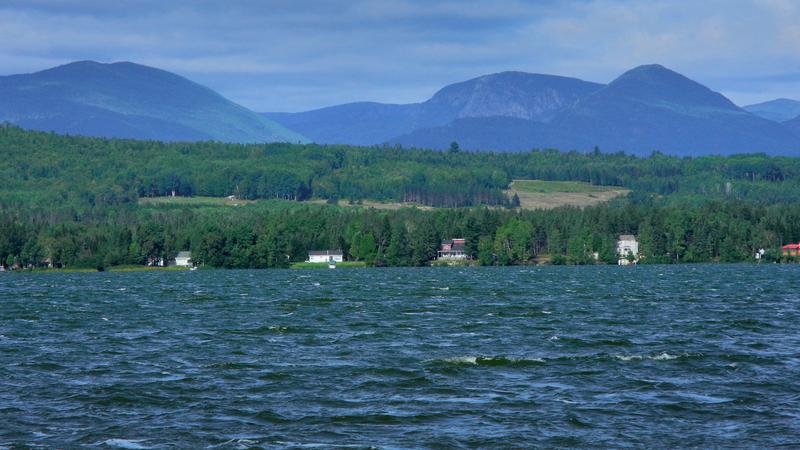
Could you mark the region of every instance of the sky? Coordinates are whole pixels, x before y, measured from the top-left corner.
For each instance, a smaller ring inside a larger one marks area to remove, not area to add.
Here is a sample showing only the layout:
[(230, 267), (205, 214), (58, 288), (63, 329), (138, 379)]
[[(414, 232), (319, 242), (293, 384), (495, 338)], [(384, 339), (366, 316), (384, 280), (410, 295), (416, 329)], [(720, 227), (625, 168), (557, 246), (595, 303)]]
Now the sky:
[(0, 74), (29, 73), (77, 60), (130, 61), (171, 71), (216, 90), (230, 99), (256, 111), (299, 111), (354, 101), (401, 103), (424, 101), (445, 85), (486, 74), (509, 70), (562, 75), (606, 83), (627, 70), (641, 64), (660, 63), (722, 93), (741, 105), (782, 97), (800, 99), (800, 0), (638, 0), (568, 0), (554, 1), (486, 0), (439, 1), (317, 0), (212, 1), (200, 0), (137, 0), (116, 2), (104, 0), (0, 0)]

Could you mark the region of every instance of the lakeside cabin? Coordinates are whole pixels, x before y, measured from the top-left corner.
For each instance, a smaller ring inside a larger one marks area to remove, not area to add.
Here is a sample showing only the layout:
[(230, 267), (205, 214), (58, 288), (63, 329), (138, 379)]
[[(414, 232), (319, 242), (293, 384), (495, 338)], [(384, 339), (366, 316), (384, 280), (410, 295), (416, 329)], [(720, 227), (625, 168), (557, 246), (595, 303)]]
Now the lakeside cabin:
[(191, 257), (191, 251), (180, 251), (175, 259), (175, 265), (179, 267), (191, 267), (193, 264)]
[(781, 251), (783, 256), (790, 257), (795, 257), (800, 256), (800, 243), (795, 244), (788, 244), (781, 247)]
[(437, 253), (437, 260), (465, 260), (469, 258), (466, 252), (465, 243), (465, 239), (461, 238), (457, 238), (449, 240), (443, 240)]
[(636, 264), (638, 261), (638, 242), (635, 236), (631, 235), (620, 235), (617, 244), (618, 265), (627, 265)]
[(308, 251), (308, 258), (306, 262), (313, 263), (327, 263), (334, 262), (338, 263), (344, 261), (343, 253), (342, 250), (317, 250), (313, 251)]

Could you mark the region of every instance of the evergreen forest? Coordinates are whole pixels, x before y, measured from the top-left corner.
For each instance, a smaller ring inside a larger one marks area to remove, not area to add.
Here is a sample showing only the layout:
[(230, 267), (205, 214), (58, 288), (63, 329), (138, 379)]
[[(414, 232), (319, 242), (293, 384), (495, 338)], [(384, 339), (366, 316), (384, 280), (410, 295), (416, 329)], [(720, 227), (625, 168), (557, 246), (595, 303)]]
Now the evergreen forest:
[[(63, 136), (0, 125), (0, 257), (4, 266), (36, 266), (46, 259), (59, 267), (105, 268), (120, 265), (141, 265), (154, 258), (170, 258), (182, 250), (191, 250), (195, 261), (209, 267), (242, 268), (286, 267), (305, 258), (311, 249), (342, 249), (348, 259), (376, 266), (426, 265), (435, 257), (440, 240), (464, 236), (470, 256), (480, 264), (499, 265), (547, 262), (554, 264), (615, 263), (615, 245), (618, 234), (637, 235), (643, 263), (733, 262), (751, 261), (757, 249), (767, 249), (766, 260), (781, 260), (780, 245), (800, 241), (800, 158), (772, 157), (758, 153), (731, 156), (675, 157), (655, 152), (646, 158), (597, 150), (585, 153), (536, 148), (522, 153), (464, 152), (454, 144), (448, 152), (386, 146), (368, 147), (304, 144), (272, 144), (172, 143)], [(630, 189), (631, 194), (597, 206), (530, 210), (520, 209), (506, 191), (515, 179), (573, 181)], [(148, 203), (144, 200), (174, 195), (185, 198), (230, 196), (247, 201), (238, 206)], [(358, 205), (364, 200), (405, 204), (399, 209), (378, 209)], [(355, 204), (351, 207), (340, 206), (339, 200)]]

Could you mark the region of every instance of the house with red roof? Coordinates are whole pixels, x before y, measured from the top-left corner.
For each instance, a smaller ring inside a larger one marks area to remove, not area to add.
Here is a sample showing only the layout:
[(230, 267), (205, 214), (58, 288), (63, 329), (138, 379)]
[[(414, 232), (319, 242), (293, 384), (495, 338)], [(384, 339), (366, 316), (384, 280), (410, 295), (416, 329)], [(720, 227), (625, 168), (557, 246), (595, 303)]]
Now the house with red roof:
[(443, 240), (437, 253), (437, 259), (442, 260), (462, 260), (469, 259), (469, 255), (467, 254), (465, 244), (466, 240), (462, 238), (457, 238), (449, 240)]
[(791, 257), (800, 256), (800, 243), (795, 243), (797, 244), (791, 244), (785, 245), (781, 247), (783, 257), (784, 256), (789, 256)]

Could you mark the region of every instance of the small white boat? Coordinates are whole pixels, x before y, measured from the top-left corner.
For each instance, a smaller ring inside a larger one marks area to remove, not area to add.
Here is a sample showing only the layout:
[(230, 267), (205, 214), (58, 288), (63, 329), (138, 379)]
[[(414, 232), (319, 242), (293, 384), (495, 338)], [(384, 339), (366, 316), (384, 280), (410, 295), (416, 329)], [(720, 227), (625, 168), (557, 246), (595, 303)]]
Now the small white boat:
[(328, 263), (328, 268), (331, 269), (335, 269), (336, 267), (336, 262), (335, 260), (331, 258)]

